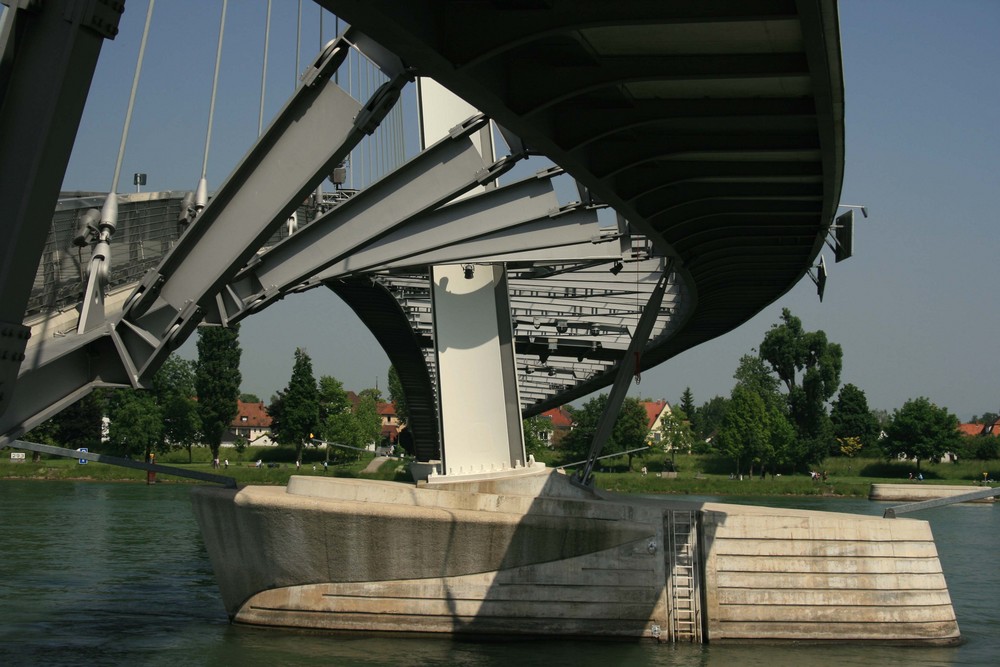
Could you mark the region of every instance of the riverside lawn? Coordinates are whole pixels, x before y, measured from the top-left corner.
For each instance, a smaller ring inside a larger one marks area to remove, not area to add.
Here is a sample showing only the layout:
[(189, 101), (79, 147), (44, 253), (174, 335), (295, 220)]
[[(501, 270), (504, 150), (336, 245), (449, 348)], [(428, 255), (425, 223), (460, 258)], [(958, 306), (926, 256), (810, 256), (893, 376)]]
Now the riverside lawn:
[[(786, 473), (776, 476), (730, 479), (728, 461), (709, 455), (676, 455), (677, 476), (669, 478), (663, 470), (669, 468), (669, 457), (660, 452), (633, 458), (631, 471), (625, 457), (604, 460), (595, 475), (598, 488), (616, 492), (653, 494), (782, 496), (787, 495), (817, 495), (867, 497), (871, 484), (908, 482), (909, 473), (916, 475), (916, 465), (903, 461), (887, 461), (883, 459), (830, 457), (814, 470), (828, 473), (825, 481), (813, 481), (807, 473)], [(238, 484), (285, 485), (292, 474), (321, 475), (403, 481), (410, 481), (407, 459), (389, 459), (374, 473), (363, 472), (374, 457), (371, 453), (343, 455), (324, 472), (322, 462), (325, 452), (308, 450), (302, 465), (297, 471), (292, 448), (249, 448), (241, 454), (222, 450), (221, 459), (230, 454), (228, 468), (212, 469), (208, 448), (195, 448), (192, 463), (187, 463), (187, 451), (173, 451), (158, 457), (157, 463), (234, 477)], [(80, 464), (74, 459), (46, 457), (33, 463), (29, 451), (24, 463), (12, 463), (7, 452), (0, 461), (0, 479), (71, 480), (146, 482), (146, 472), (98, 463)], [(1000, 472), (1000, 461), (967, 460), (956, 463), (922, 464), (925, 479), (919, 484), (980, 484), (985, 470), (993, 480)], [(156, 483), (199, 483), (192, 480), (160, 473)], [(254, 466), (257, 460), (264, 461), (261, 469)], [(644, 465), (649, 472), (645, 475), (640, 472)]]

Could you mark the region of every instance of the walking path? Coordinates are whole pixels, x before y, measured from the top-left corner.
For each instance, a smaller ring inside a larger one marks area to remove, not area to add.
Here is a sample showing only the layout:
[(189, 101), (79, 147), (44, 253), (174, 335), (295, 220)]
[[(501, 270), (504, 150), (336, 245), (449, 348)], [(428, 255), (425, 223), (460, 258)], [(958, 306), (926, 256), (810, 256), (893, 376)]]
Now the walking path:
[(362, 472), (367, 473), (372, 473), (377, 472), (383, 463), (389, 460), (389, 457), (383, 456), (378, 456), (374, 458)]

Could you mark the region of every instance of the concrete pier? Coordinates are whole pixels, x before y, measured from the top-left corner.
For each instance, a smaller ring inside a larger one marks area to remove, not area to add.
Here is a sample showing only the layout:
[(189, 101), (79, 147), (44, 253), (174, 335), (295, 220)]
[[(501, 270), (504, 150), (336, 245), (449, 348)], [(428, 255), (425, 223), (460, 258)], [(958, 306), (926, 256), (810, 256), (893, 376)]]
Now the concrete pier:
[(198, 488), (192, 493), (196, 512), (230, 617), (238, 623), (355, 632), (432, 633), (496, 636), (570, 636), (647, 639), (663, 641), (858, 640), (947, 643), (957, 640), (960, 634), (929, 527), (921, 521), (730, 505), (643, 499), (578, 489), (560, 474), (546, 471), (510, 486), (493, 481), (439, 487), (352, 479), (293, 477), (288, 487)]
[[(872, 484), (869, 493), (869, 500), (915, 502), (961, 495), (981, 490), (985, 487), (970, 485), (944, 485), (913, 482), (904, 484)], [(990, 497), (971, 501), (979, 503), (991, 503), (996, 501), (995, 497)]]
[(727, 505), (705, 505), (705, 523), (708, 636), (713, 640), (860, 640), (947, 643), (957, 640), (959, 633), (947, 586), (928, 523), (922, 521), (871, 517), (846, 514)]

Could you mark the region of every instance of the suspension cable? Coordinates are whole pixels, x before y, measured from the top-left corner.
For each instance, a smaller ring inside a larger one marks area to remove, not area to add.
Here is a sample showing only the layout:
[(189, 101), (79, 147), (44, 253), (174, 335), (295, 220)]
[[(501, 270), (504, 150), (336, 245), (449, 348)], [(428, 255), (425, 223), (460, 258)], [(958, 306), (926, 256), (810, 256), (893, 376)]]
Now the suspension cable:
[(269, 49), (269, 38), (271, 18), (272, 0), (268, 0), (267, 3), (263, 59), (261, 81), (261, 85), (260, 106), (258, 124), (258, 137), (262, 132), (262, 127), (264, 111), (267, 64)]
[(117, 192), (118, 184), (128, 135), (144, 56), (155, 0), (149, 0), (146, 19), (133, 80), (124, 124), (112, 183), (109, 192)]
[(228, 0), (223, 0), (215, 65), (209, 115), (202, 171), (202, 179), (206, 177), (214, 115), (218, 80), (222, 50), (226, 12)]
[[(334, 38), (340, 37), (339, 16), (334, 15), (334, 33), (335, 31)], [(334, 82), (336, 85), (340, 85), (339, 78), (339, 72), (341, 68), (338, 67), (334, 73)], [(348, 62), (348, 70), (349, 68), (349, 60)]]
[(298, 88), (300, 72), (301, 35), (302, 23), (302, 0), (298, 0), (298, 5), (296, 39), (295, 70), (293, 81), (293, 90)]

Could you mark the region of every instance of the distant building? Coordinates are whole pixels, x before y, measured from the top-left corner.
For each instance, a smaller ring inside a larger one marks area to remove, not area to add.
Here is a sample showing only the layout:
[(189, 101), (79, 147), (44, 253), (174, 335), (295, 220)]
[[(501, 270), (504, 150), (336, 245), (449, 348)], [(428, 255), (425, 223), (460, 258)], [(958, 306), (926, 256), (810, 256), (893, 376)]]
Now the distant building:
[(537, 434), (540, 440), (549, 448), (558, 446), (562, 439), (572, 430), (573, 424), (572, 418), (568, 410), (564, 407), (560, 407), (551, 409), (540, 414), (539, 418), (548, 422), (548, 427)]
[(963, 436), (973, 437), (991, 435), (995, 437), (1000, 437), (1000, 419), (988, 424), (977, 422), (965, 423), (959, 424), (958, 429)]
[(646, 443), (652, 446), (658, 445), (668, 439), (665, 434), (664, 427), (664, 419), (668, 417), (673, 413), (669, 403), (665, 400), (657, 401), (644, 401), (640, 403), (646, 411), (647, 423), (647, 432)]
[(272, 419), (268, 414), (264, 403), (247, 403), (237, 400), (238, 411), (227, 431), (223, 436), (221, 445), (225, 447), (233, 447), (237, 438), (244, 438), (250, 446), (273, 446), (277, 444), (270, 438)]
[(396, 412), (396, 407), (394, 403), (379, 402), (377, 405), (377, 410), (382, 420), (381, 427), (381, 440), (396, 444), (401, 428)]

